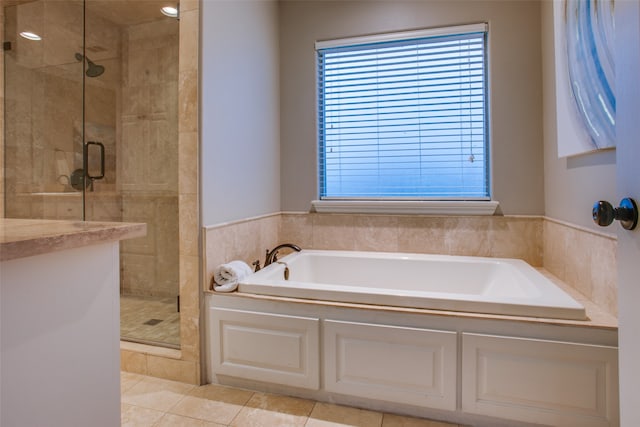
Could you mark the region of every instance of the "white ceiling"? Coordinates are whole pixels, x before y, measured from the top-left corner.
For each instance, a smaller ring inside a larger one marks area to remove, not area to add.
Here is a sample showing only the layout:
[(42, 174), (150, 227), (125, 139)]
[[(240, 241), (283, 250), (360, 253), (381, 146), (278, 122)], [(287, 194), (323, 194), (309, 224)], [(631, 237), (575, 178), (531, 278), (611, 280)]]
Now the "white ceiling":
[[(166, 6), (177, 6), (179, 0), (86, 0), (87, 10), (100, 16), (112, 22), (117, 25), (125, 26), (162, 19), (167, 19), (160, 11), (161, 7)], [(62, 1), (60, 0), (0, 0), (2, 6), (10, 6), (37, 1)], [(69, 0), (67, 1), (77, 2), (81, 0)]]

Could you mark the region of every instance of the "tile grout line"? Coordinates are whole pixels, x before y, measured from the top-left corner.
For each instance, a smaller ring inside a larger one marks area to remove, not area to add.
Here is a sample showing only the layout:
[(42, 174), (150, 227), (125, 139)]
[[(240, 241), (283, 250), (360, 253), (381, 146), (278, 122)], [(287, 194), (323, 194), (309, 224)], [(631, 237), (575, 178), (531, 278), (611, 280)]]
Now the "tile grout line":
[(311, 409), (307, 415), (304, 425), (304, 427), (307, 427), (309, 423), (311, 414), (312, 414), (315, 408), (318, 403), (318, 401), (314, 401), (313, 405), (311, 408)]
[[(177, 415), (179, 414), (174, 414), (171, 412), (170, 411), (174, 408), (180, 403), (195, 390), (197, 389), (197, 386), (194, 386), (176, 402), (165, 411), (165, 415), (168, 413), (173, 415)], [(191, 418), (193, 417), (188, 417)]]
[(238, 417), (242, 411), (243, 409), (247, 407), (247, 405), (251, 400), (251, 399), (258, 393), (250, 390), (246, 390), (251, 392), (251, 394), (244, 404), (243, 404), (242, 408), (238, 411), (227, 425), (227, 427), (232, 427), (234, 422)]
[[(121, 408), (123, 404), (131, 408), (153, 411), (160, 414), (158, 419), (151, 424), (152, 427), (159, 427), (160, 425), (167, 424), (170, 417), (178, 417), (187, 419), (198, 423), (207, 423), (211, 422), (215, 425), (230, 427), (240, 420), (240, 416), (245, 408), (252, 409), (256, 408), (249, 405), (252, 400), (257, 395), (262, 393), (241, 388), (237, 388), (249, 392), (249, 396), (242, 405), (240, 410), (233, 416), (229, 423), (214, 422), (204, 418), (195, 417), (172, 412), (184, 399), (195, 394), (200, 387), (206, 387), (206, 385), (199, 386), (191, 385), (184, 393), (180, 393), (181, 395), (177, 401), (165, 409), (158, 409), (141, 405), (121, 402)], [(310, 399), (304, 399), (313, 404), (303, 415), (305, 418), (300, 425), (308, 427), (312, 424), (311, 416), (320, 404), (336, 405), (326, 402), (322, 402)], [(155, 380), (154, 377), (145, 376), (137, 374), (124, 375), (133, 380), (127, 390), (120, 395), (125, 394), (141, 383), (147, 378)], [(377, 412), (381, 415), (378, 427), (383, 427), (387, 418), (395, 414), (383, 411), (377, 411), (345, 405), (337, 405), (369, 412)], [(179, 381), (165, 380), (158, 380), (158, 389), (163, 389), (163, 384), (180, 383)], [(444, 425), (451, 427), (464, 427), (463, 425), (456, 423), (457, 424), (444, 423)], [(266, 408), (257, 407), (257, 409), (262, 409), (272, 412), (280, 412), (279, 410)], [(281, 396), (287, 397), (286, 395), (267, 393), (264, 395)], [(431, 420), (433, 422), (439, 423), (441, 421)], [(290, 414), (286, 410), (283, 414)], [(322, 417), (318, 419), (322, 421)], [(292, 413), (289, 415), (296, 415)]]

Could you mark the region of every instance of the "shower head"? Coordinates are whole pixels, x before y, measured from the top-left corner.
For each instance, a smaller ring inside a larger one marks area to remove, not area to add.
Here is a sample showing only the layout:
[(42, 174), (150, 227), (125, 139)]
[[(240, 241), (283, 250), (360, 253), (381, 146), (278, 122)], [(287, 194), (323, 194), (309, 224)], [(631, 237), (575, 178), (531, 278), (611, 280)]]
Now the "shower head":
[(89, 58), (85, 56), (80, 53), (76, 53), (75, 56), (76, 60), (81, 61), (84, 59), (87, 61), (88, 66), (86, 72), (87, 77), (97, 77), (103, 74), (105, 70), (104, 66), (96, 64), (89, 59)]
[(98, 65), (88, 60), (87, 59), (88, 64), (88, 68), (85, 74), (89, 77), (97, 77), (103, 74), (105, 70), (104, 66), (100, 65)]

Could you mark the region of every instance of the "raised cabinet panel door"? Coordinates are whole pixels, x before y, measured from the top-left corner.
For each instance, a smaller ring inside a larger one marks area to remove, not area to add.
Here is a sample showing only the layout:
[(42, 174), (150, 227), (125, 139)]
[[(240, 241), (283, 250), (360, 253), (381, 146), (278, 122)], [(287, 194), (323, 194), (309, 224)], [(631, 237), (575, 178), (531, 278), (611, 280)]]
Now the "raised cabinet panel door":
[(611, 347), (465, 333), (462, 340), (462, 409), (466, 412), (526, 422), (533, 421), (546, 425), (569, 427), (612, 427), (618, 425), (618, 375), (617, 348)]
[(332, 392), (387, 401), (439, 409), (456, 410), (456, 359), (457, 333), (453, 332), (326, 320), (324, 324), (324, 349), (325, 389)]
[(319, 319), (311, 318), (215, 308), (211, 308), (209, 312), (211, 329), (210, 335), (213, 345), (212, 366), (214, 374), (223, 375), (317, 390), (319, 386)]

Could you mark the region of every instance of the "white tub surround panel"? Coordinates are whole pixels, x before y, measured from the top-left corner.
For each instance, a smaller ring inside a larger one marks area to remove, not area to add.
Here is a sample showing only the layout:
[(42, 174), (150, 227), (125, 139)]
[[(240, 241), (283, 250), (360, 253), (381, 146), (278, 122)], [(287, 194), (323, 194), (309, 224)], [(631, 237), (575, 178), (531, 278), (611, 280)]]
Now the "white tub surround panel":
[[(220, 330), (221, 323), (238, 330), (237, 335), (216, 333), (210, 334), (209, 381), (348, 405), (483, 427), (530, 427), (532, 422), (558, 427), (577, 426), (617, 426), (617, 332), (615, 328), (586, 321), (573, 321), (444, 312), (246, 294), (237, 293), (207, 293), (208, 327), (210, 331)], [(300, 372), (320, 373), (320, 381), (311, 387), (301, 380)], [(224, 349), (231, 343), (237, 346), (236, 350)], [(221, 363), (219, 353), (227, 359)], [(317, 350), (317, 355), (305, 354)]]
[(494, 416), (526, 422), (535, 421), (542, 424), (569, 427), (602, 427), (619, 425), (618, 398), (618, 352), (616, 347), (600, 346), (572, 343), (464, 333), (462, 337), (462, 409), (467, 412)]
[(210, 341), (218, 344), (212, 351), (213, 370), (218, 374), (317, 390), (319, 386), (319, 319), (295, 316), (289, 316), (221, 309), (210, 307), (208, 311)]
[(327, 391), (350, 395), (356, 395), (381, 400), (449, 410), (456, 410), (456, 366), (457, 336), (455, 332), (326, 320), (323, 322), (324, 340), (325, 381), (324, 386)]

